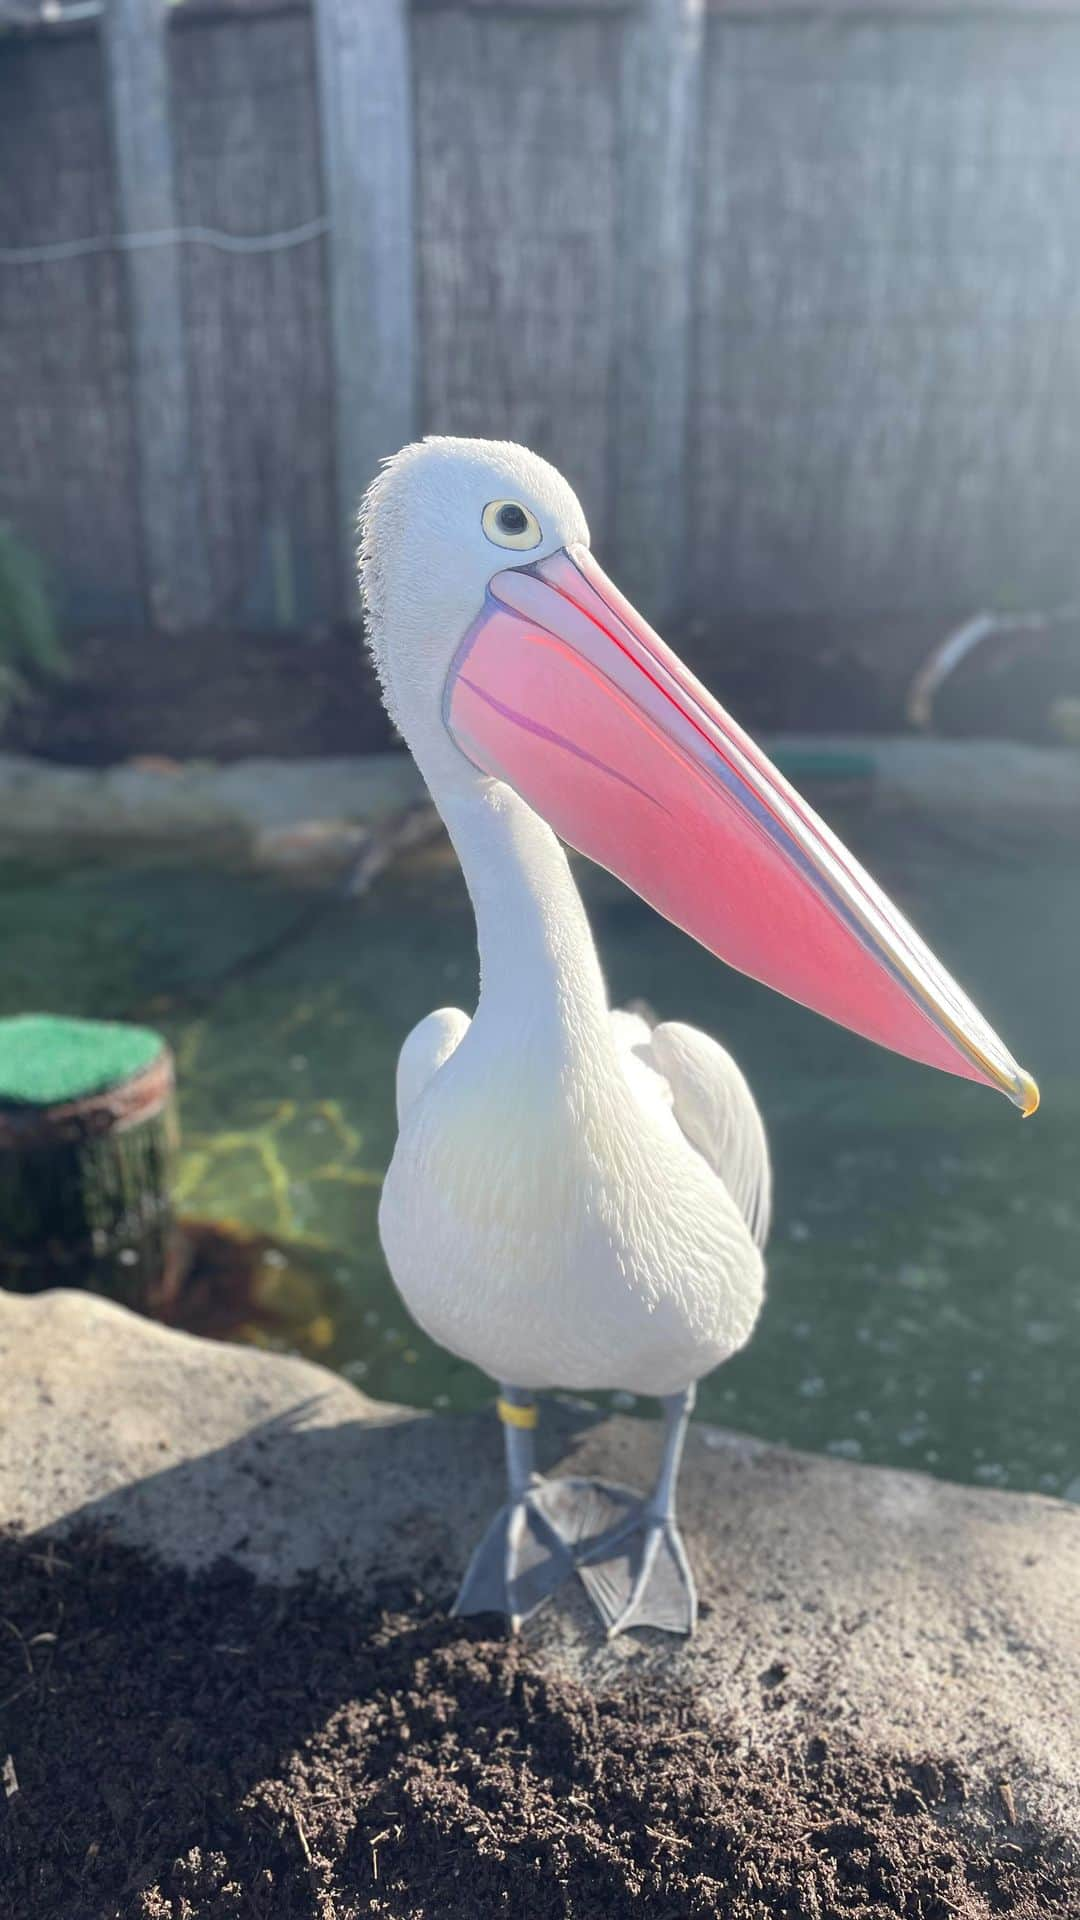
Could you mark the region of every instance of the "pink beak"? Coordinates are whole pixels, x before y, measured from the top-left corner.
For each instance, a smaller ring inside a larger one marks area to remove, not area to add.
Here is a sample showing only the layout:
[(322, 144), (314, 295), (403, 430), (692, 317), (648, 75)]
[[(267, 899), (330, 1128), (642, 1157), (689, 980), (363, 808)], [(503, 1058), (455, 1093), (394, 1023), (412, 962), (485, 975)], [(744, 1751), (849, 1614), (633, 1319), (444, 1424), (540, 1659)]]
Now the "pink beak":
[(480, 769), (512, 786), (567, 843), (611, 871), (667, 918), (729, 964), (850, 1029), (919, 1061), (1000, 1089), (1027, 1115), (1038, 1106), (1038, 1089), (893, 904), (769, 760), (635, 611), (582, 546), (493, 576), (484, 608), (463, 640), (448, 677), (443, 712), (459, 747)]

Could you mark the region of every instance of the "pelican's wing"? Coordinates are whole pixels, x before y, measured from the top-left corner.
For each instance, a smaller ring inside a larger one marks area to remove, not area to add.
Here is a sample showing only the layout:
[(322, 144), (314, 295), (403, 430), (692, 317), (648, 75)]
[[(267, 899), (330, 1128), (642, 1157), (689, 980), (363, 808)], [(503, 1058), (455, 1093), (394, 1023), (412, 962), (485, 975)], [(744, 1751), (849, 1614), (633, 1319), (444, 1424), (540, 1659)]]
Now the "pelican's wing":
[[(764, 1124), (745, 1078), (730, 1054), (717, 1041), (688, 1025), (665, 1022), (650, 1030), (645, 1020), (638, 1021), (644, 1032), (633, 1044), (633, 1055), (666, 1083), (674, 1115), (685, 1137), (724, 1183), (741, 1212), (758, 1247), (763, 1247), (768, 1234), (771, 1210), (771, 1168)], [(639, 1015), (615, 1017), (639, 1020)]]
[(432, 1077), (456, 1049), (471, 1023), (467, 1015), (457, 1008), (443, 1008), (430, 1013), (411, 1030), (400, 1051), (396, 1075), (396, 1101), (399, 1126)]
[(654, 1023), (651, 1017), (633, 1009), (616, 1009), (610, 1013), (611, 1028), (622, 1066), (639, 1100), (646, 1105), (654, 1103), (670, 1112), (674, 1105), (673, 1091), (667, 1079), (651, 1058), (650, 1050)]

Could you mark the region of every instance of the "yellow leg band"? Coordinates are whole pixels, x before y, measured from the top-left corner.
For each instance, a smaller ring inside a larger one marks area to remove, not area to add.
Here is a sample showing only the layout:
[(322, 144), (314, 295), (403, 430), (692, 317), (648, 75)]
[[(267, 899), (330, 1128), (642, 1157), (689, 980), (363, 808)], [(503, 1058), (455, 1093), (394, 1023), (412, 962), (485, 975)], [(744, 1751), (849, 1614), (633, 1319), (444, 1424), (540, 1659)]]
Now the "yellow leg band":
[(536, 1404), (517, 1405), (499, 1397), (496, 1403), (498, 1414), (501, 1421), (513, 1427), (526, 1430), (536, 1428), (538, 1421), (538, 1410)]

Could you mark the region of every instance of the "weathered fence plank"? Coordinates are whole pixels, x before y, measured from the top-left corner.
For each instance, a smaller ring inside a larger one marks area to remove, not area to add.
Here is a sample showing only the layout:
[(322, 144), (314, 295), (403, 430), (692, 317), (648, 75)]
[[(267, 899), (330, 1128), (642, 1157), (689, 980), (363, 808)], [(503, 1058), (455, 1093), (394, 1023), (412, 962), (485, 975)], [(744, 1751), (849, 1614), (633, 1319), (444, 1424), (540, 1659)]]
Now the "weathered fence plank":
[(655, 619), (682, 612), (687, 593), (686, 565), (690, 511), (687, 467), (694, 190), (704, 28), (703, 0), (646, 0), (624, 29), (621, 69), (621, 145), (615, 405), (613, 456), (616, 549), (627, 592)]
[[(211, 611), (210, 582), (194, 451), (179, 255), (175, 245), (136, 247), (125, 253), (129, 295), (143, 559), (151, 617), (164, 630), (200, 623)], [(119, 227), (125, 235), (166, 233), (177, 226), (164, 0), (109, 0), (103, 20)]]
[[(0, 42), (0, 174), (12, 184), (0, 210), (0, 508), (63, 576), (68, 609), (84, 620), (142, 611), (141, 549), (157, 619), (188, 620), (210, 582), (215, 618), (326, 619), (351, 584), (352, 511), (378, 459), (418, 429), (520, 437), (550, 455), (579, 487), (600, 550), (649, 609), (702, 619), (832, 618), (1064, 600), (1076, 593), (1075, 501), (1080, 491), (1080, 295), (1074, 182), (1080, 165), (1080, 0), (908, 0), (887, 14), (853, 0), (486, 0), (318, 0), (314, 23), (297, 10), (208, 23), (188, 0), (172, 11), (173, 164), (159, 0), (110, 0), (106, 19), (120, 204), (113, 205), (100, 54), (86, 28)], [(178, 242), (121, 252), (125, 230), (186, 227)], [(269, 242), (271, 251), (238, 257), (202, 228)], [(297, 227), (304, 243), (273, 250), (275, 231)], [(705, 15), (701, 111), (696, 106), (702, 7)], [(882, 654), (896, 631), (872, 624)]]
[(249, 625), (288, 627), (324, 619), (342, 605), (341, 544), (333, 466), (333, 413), (325, 238), (316, 230), (323, 210), (311, 19), (297, 14), (189, 25), (172, 36), (172, 56), (178, 205), (184, 225), (262, 237), (263, 250), (236, 254), (203, 243), (184, 246), (181, 262), (183, 297), (191, 363), (195, 451), (205, 507), (214, 603), (218, 617)]
[(620, 23), (596, 18), (520, 18), (436, 12), (422, 15), (415, 24), (420, 295), (424, 349), (424, 425), (430, 431), (518, 439), (556, 461), (581, 493), (599, 547), (609, 535), (611, 395), (617, 177), (617, 75)]
[(700, 607), (777, 613), (1055, 604), (1076, 594), (1075, 502), (1080, 495), (1080, 273), (1075, 182), (1080, 168), (1080, 22), (1037, 20), (728, 21), (718, 15), (709, 25), (693, 445), (695, 599)]
[[(130, 370), (123, 258), (112, 250), (0, 269), (0, 519), (9, 520), (43, 560), (62, 616), (77, 619), (131, 618), (141, 603)], [(110, 230), (115, 219), (100, 47), (93, 36), (86, 33), (57, 45), (26, 42), (5, 47), (0, 55), (0, 196), (0, 249), (62, 245)]]
[(381, 460), (413, 436), (416, 429), (416, 339), (414, 273), (413, 141), (407, 0), (315, 0), (318, 91), (330, 236), (330, 294), (338, 484), (347, 595), (355, 600), (352, 532), (358, 500)]

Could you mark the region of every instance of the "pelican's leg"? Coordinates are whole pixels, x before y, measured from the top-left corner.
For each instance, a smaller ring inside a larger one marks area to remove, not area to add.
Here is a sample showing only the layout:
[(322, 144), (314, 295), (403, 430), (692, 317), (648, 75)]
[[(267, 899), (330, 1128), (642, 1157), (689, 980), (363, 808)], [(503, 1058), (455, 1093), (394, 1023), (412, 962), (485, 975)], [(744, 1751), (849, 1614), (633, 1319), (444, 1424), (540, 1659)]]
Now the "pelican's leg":
[(676, 1520), (676, 1488), (687, 1428), (697, 1392), (692, 1384), (685, 1391), (664, 1398), (665, 1436), (661, 1466), (652, 1494), (623, 1522), (591, 1546), (578, 1562), (578, 1571), (610, 1637), (632, 1626), (652, 1626), (689, 1635), (696, 1629), (697, 1591)]
[(496, 1611), (507, 1617), (514, 1632), (574, 1571), (572, 1548), (555, 1523), (544, 1514), (542, 1503), (546, 1485), (535, 1471), (535, 1431), (539, 1413), (534, 1395), (524, 1390), (502, 1384), (497, 1405), (504, 1432), (508, 1501), (495, 1517), (472, 1556), (453, 1609), (457, 1615)]

